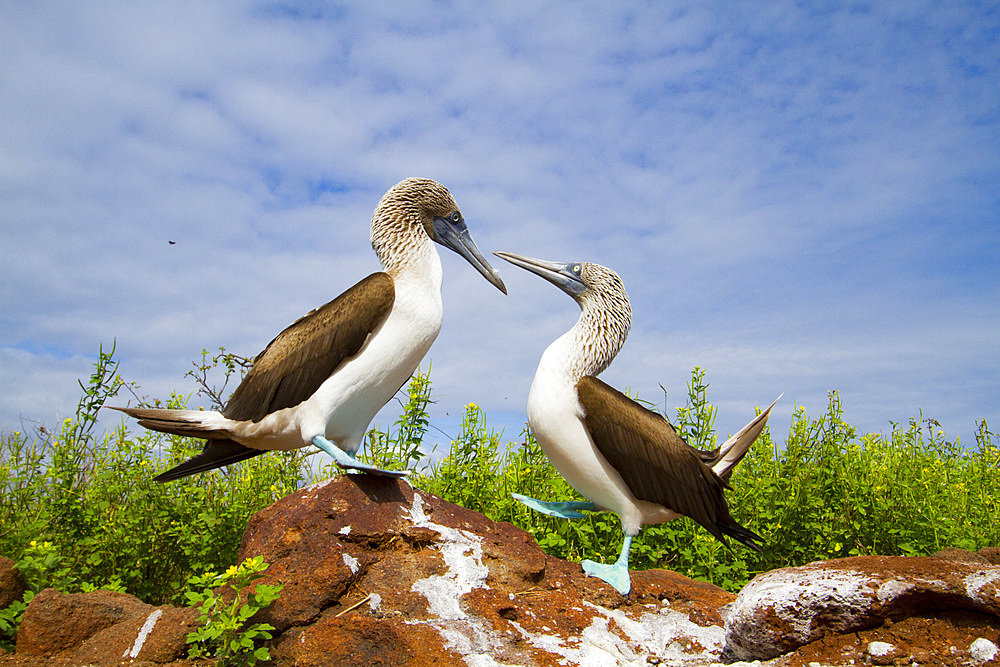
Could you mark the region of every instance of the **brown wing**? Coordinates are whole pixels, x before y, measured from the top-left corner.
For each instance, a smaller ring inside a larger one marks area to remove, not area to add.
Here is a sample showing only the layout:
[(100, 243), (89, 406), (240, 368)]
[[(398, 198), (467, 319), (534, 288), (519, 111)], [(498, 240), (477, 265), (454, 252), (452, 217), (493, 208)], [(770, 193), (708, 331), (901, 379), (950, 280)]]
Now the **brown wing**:
[(385, 320), (394, 300), (394, 288), (392, 280), (386, 273), (371, 274), (330, 302), (312, 311), (292, 324), (278, 335), (257, 358), (250, 371), (235, 391), (221, 413), (229, 419), (258, 421), (272, 412), (297, 405), (310, 397), (327, 378), (346, 360), (358, 353), (371, 333)]
[(702, 452), (687, 445), (665, 418), (645, 408), (595, 377), (585, 376), (577, 384), (578, 395), (585, 412), (585, 423), (598, 450), (621, 475), (626, 484), (637, 498), (659, 504), (695, 520), (725, 544), (727, 534), (753, 548), (758, 548), (752, 541), (761, 539), (736, 522), (731, 516), (723, 492), (726, 483), (707, 466), (703, 459), (710, 459), (711, 453)]

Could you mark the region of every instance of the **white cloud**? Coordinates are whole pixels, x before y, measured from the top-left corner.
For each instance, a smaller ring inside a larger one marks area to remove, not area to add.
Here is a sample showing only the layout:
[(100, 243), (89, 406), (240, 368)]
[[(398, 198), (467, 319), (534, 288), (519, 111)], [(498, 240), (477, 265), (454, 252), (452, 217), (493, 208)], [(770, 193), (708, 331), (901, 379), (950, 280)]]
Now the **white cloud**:
[[(497, 6), (394, 3), (228, 6), (193, 2), (165, 9), (119, 2), (94, 8), (35, 3), (0, 8), (0, 87), (5, 91), (0, 139), (0, 336), (8, 394), (0, 403), (0, 426), (26, 416), (44, 421), (73, 411), (77, 387), (100, 343), (118, 339), (124, 374), (154, 394), (194, 389), (182, 376), (203, 347), (253, 354), (284, 326), (378, 267), (366, 239), (371, 211), (383, 191), (406, 175), (434, 176), (453, 189), (482, 251), (505, 249), (551, 259), (598, 261), (624, 277), (637, 313), (633, 334), (607, 379), (657, 397), (660, 380), (678, 403), (691, 365), (705, 366), (723, 411), (718, 425), (734, 431), (750, 408), (782, 392), (818, 413), (830, 388), (842, 389), (849, 414), (874, 430), (923, 408), (968, 440), (974, 418), (997, 416), (995, 318), (998, 285), (997, 178), (997, 16), (973, 5), (889, 4), (812, 10), (785, 3), (749, 10), (729, 3)], [(431, 355), (440, 411), (453, 417), (472, 399), (499, 415), (519, 415), (538, 355), (576, 317), (575, 304), (550, 287), (508, 265), (499, 266), (511, 290), (505, 299), (455, 256), (445, 257), (445, 324)]]

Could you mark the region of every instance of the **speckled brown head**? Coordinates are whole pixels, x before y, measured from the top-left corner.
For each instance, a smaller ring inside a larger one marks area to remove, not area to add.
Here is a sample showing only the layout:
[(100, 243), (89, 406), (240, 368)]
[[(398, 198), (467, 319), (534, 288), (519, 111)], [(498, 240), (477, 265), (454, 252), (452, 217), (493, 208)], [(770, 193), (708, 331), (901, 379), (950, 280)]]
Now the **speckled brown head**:
[(432, 179), (408, 178), (393, 186), (381, 199), (374, 213), (371, 226), (371, 243), (379, 259), (390, 274), (406, 261), (407, 254), (412, 253), (429, 239), (458, 253), (477, 269), (484, 277), (506, 294), (506, 288), (499, 275), (483, 256), (472, 239), (458, 206), (448, 189)]
[(580, 341), (580, 347), (583, 351), (579, 364), (586, 374), (599, 374), (610, 364), (626, 340), (631, 323), (631, 312), (630, 303), (622, 281), (615, 271), (601, 265), (584, 262), (563, 263), (537, 259), (506, 252), (495, 252), (497, 256), (546, 279), (574, 298), (582, 309), (579, 330), (585, 339)]

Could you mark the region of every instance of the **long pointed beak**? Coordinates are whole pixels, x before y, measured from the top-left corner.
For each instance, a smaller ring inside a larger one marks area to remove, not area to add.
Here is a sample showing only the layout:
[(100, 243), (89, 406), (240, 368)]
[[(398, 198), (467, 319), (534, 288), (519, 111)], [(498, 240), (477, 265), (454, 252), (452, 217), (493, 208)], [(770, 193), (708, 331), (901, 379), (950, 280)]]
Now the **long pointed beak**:
[(586, 287), (580, 276), (581, 267), (580, 263), (564, 263), (538, 259), (498, 250), (495, 255), (515, 265), (525, 269), (545, 279), (555, 285), (574, 298), (580, 295)]
[(464, 220), (460, 218), (456, 223), (440, 217), (435, 217), (433, 223), (435, 241), (456, 252), (464, 258), (491, 283), (506, 295), (506, 288), (499, 274), (489, 263), (479, 250), (469, 233)]

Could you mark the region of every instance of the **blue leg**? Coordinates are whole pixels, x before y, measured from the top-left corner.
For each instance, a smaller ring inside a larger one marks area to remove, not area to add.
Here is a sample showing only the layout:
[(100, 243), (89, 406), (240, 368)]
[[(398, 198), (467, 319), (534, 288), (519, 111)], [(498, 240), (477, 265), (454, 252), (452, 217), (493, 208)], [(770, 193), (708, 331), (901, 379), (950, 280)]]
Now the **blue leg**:
[(554, 502), (542, 501), (524, 496), (513, 492), (512, 497), (534, 510), (547, 515), (570, 519), (576, 519), (585, 518), (586, 515), (582, 514), (579, 510), (596, 511), (601, 511), (594, 503), (586, 501), (570, 501)]
[(381, 469), (362, 462), (358, 460), (352, 455), (342, 450), (323, 436), (319, 434), (312, 439), (313, 444), (330, 455), (338, 465), (344, 468), (356, 470), (365, 473), (398, 478), (403, 477), (410, 474), (410, 471), (390, 471)]
[(631, 586), (628, 565), (628, 556), (633, 537), (625, 534), (622, 550), (618, 561), (612, 565), (598, 563), (585, 559), (581, 564), (585, 573), (599, 578), (610, 584), (623, 595), (628, 595)]

